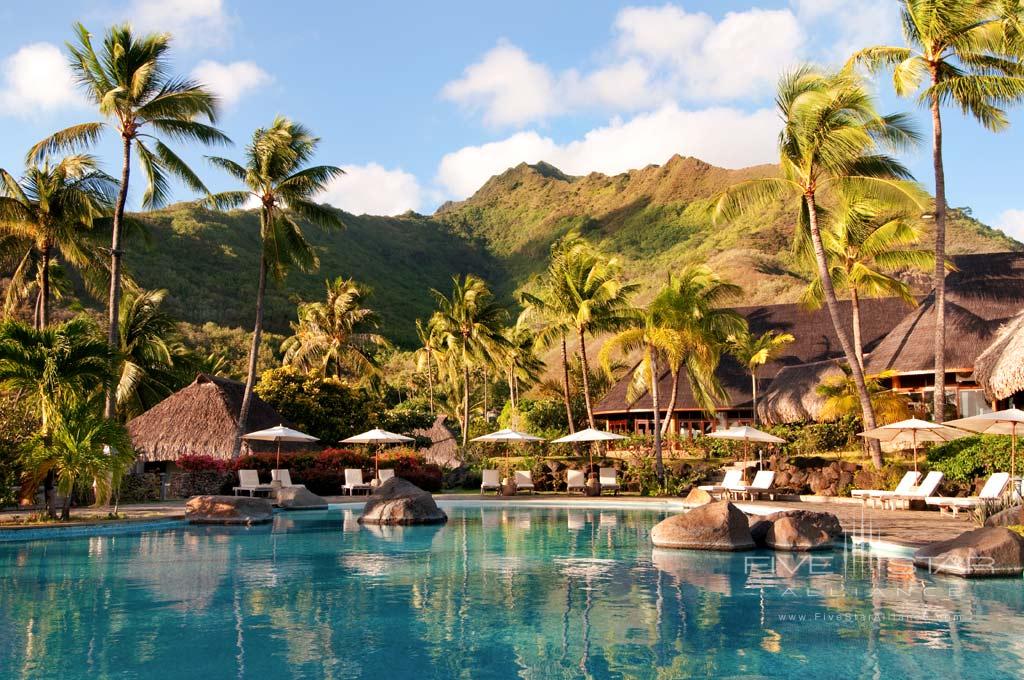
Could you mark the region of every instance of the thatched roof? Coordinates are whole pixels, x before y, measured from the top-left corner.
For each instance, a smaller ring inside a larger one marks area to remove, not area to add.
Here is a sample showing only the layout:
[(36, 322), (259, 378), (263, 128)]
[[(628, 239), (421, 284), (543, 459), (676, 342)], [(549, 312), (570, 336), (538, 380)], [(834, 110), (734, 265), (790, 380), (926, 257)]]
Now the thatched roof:
[(454, 434), (445, 424), (446, 415), (438, 415), (430, 428), (417, 429), (412, 432), (414, 436), (430, 439), (432, 445), (421, 450), (427, 462), (436, 464), (447, 469), (455, 468), (462, 464), (458, 456), (458, 443)]
[(829, 378), (842, 375), (841, 360), (837, 359), (823, 361), (781, 368), (758, 401), (758, 418), (766, 424), (774, 424), (817, 420), (824, 402), (823, 398), (817, 393), (817, 386)]
[[(127, 428), (140, 459), (147, 461), (173, 461), (184, 455), (208, 455), (228, 460), (231, 456), (244, 389), (244, 383), (200, 373), (194, 382), (168, 397), (146, 412), (128, 422)], [(253, 394), (247, 428), (250, 432), (284, 423), (277, 412), (257, 396)], [(242, 453), (269, 451), (276, 445), (265, 442), (243, 442)]]
[(1024, 312), (1020, 312), (998, 330), (993, 340), (977, 359), (974, 371), (975, 378), (983, 388), (987, 397), (996, 400), (1005, 399), (1018, 392), (1024, 391)]

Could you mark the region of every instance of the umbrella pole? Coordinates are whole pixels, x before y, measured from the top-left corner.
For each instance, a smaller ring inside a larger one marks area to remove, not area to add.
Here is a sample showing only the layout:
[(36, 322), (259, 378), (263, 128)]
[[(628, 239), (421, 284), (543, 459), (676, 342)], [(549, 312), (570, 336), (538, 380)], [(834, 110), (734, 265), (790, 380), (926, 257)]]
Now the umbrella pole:
[(280, 468), (280, 454), (281, 442), (279, 438), (277, 441), (277, 445), (276, 466), (279, 470)]
[(917, 451), (916, 430), (912, 432), (913, 451), (914, 463), (914, 471), (917, 472), (918, 470)]
[(1016, 421), (1011, 426), (1011, 484), (1014, 489), (1014, 491), (1019, 497), (1020, 493), (1020, 489), (1016, 477), (1016, 443), (1017, 439), (1016, 432)]
[(375, 479), (379, 480), (379, 458), (380, 446), (375, 448)]

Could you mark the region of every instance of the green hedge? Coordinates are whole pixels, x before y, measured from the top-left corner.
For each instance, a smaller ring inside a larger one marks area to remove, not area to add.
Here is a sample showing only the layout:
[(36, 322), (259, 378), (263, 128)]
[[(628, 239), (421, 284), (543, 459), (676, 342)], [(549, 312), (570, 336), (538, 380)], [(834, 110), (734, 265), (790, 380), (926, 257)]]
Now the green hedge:
[(998, 472), (1009, 472), (1011, 464), (1011, 437), (996, 435), (974, 435), (952, 441), (932, 448), (927, 455), (927, 460), (931, 469), (941, 471), (946, 478), (954, 481), (969, 482), (976, 478)]

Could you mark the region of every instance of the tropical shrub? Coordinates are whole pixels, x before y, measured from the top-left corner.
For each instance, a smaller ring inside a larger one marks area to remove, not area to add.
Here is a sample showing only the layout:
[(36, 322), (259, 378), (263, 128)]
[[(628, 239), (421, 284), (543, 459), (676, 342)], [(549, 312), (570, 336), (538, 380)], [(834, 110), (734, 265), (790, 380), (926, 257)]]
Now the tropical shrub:
[(351, 388), (338, 379), (306, 376), (290, 366), (264, 371), (255, 389), (258, 395), (299, 430), (317, 437), (326, 444), (331, 444), (370, 428), (375, 414), (384, 410), (383, 405), (364, 390)]
[[(326, 449), (319, 453), (306, 453), (286, 454), (281, 456), (281, 467), (288, 468), (293, 482), (303, 484), (311, 491), (319, 495), (339, 495), (345, 482), (344, 473), (345, 468), (357, 468), (363, 471), (364, 479), (371, 479), (374, 471), (374, 457), (371, 451), (345, 449)], [(395, 474), (425, 490), (433, 492), (440, 491), (442, 487), (443, 473), (439, 466), (425, 462), (422, 456), (412, 449), (398, 448), (382, 452), (379, 459), (381, 468), (395, 469)], [(239, 458), (235, 463), (235, 469), (255, 469), (259, 472), (261, 481), (268, 483), (271, 478), (271, 470), (276, 467), (276, 454), (260, 454)]]
[(0, 507), (16, 504), (23, 471), (21, 455), (23, 443), (28, 441), (39, 427), (39, 420), (25, 400), (17, 401), (12, 396), (0, 398)]
[(140, 503), (160, 500), (161, 475), (156, 473), (131, 473), (124, 475), (115, 497), (120, 504)]
[(196, 454), (180, 456), (175, 462), (178, 467), (188, 472), (197, 471), (214, 471), (221, 472), (235, 469), (231, 461), (214, 457), (209, 455)]
[(976, 477), (989, 475), (995, 472), (1009, 472), (1011, 463), (1011, 439), (1005, 436), (995, 435), (973, 435), (942, 444), (929, 450), (927, 454), (927, 460), (931, 469), (942, 471), (945, 477), (953, 481), (970, 482)]

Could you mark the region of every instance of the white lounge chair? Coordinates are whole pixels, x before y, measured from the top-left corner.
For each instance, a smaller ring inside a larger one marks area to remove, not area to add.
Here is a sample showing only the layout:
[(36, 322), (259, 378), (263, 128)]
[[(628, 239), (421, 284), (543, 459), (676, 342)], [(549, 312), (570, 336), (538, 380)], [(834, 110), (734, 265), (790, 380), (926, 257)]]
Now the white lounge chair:
[(701, 490), (705, 491), (714, 497), (727, 494), (730, 487), (741, 485), (743, 481), (742, 477), (743, 473), (741, 470), (732, 469), (726, 471), (724, 478), (721, 484), (711, 485), (704, 485), (697, 487)]
[(528, 490), (532, 494), (534, 493), (535, 489), (530, 471), (526, 470), (521, 471), (515, 471), (515, 481), (517, 492), (524, 490)]
[(567, 470), (567, 493), (571, 493), (575, 490), (584, 493), (586, 492), (585, 477), (584, 472), (580, 470)]
[(270, 484), (261, 484), (259, 478), (257, 470), (238, 470), (239, 481), (239, 485), (233, 488), (234, 495), (238, 495), (242, 492), (248, 492), (248, 495), (253, 496), (260, 492), (270, 492), (271, 488)]
[(599, 468), (599, 479), (600, 489), (602, 493), (606, 490), (613, 491), (613, 495), (617, 495), (621, 488), (617, 480), (617, 472), (615, 468), (605, 467)]
[(499, 475), (499, 471), (495, 469), (490, 470), (483, 470), (482, 472), (481, 495), (486, 491), (495, 491), (496, 493), (500, 491), (501, 487)]
[(363, 474), (361, 469), (345, 469), (345, 483), (342, 488), (344, 492), (353, 495), (357, 491), (364, 491), (369, 495), (372, 490), (371, 485), (363, 482)]
[(883, 500), (897, 494), (902, 495), (910, 492), (914, 489), (921, 477), (921, 473), (916, 471), (908, 471), (901, 479), (895, 490), (861, 489), (855, 489), (851, 491), (851, 496), (862, 500), (862, 505), (866, 505), (870, 501), (873, 506), (877, 501), (880, 505)]
[(289, 469), (274, 469), (272, 472), (272, 479), (281, 482), (281, 487), (288, 487), (305, 488), (304, 484), (296, 484), (292, 482)]
[(960, 510), (965, 509), (969, 510), (999, 499), (1003, 496), (1010, 479), (1009, 473), (1002, 472), (992, 474), (986, 482), (978, 496), (966, 497), (926, 497), (926, 504), (939, 507), (940, 512), (944, 513), (950, 509), (955, 518)]
[(774, 482), (775, 472), (768, 470), (761, 470), (756, 473), (750, 485), (742, 484), (738, 484), (727, 487), (727, 493), (731, 496), (735, 496), (743, 498), (748, 497), (752, 500), (758, 499), (763, 494), (768, 494), (770, 499), (774, 500), (774, 493), (772, 489)]
[(380, 484), (382, 484), (390, 479), (394, 478), (395, 474), (394, 469), (379, 469), (378, 472), (378, 480)]
[(929, 497), (933, 496), (943, 479), (943, 473), (939, 471), (933, 470), (928, 473), (920, 485), (905, 493), (895, 494), (882, 499), (883, 505), (888, 504), (890, 509), (896, 509), (897, 502), (901, 504), (908, 510), (912, 501), (917, 500), (925, 501)]

